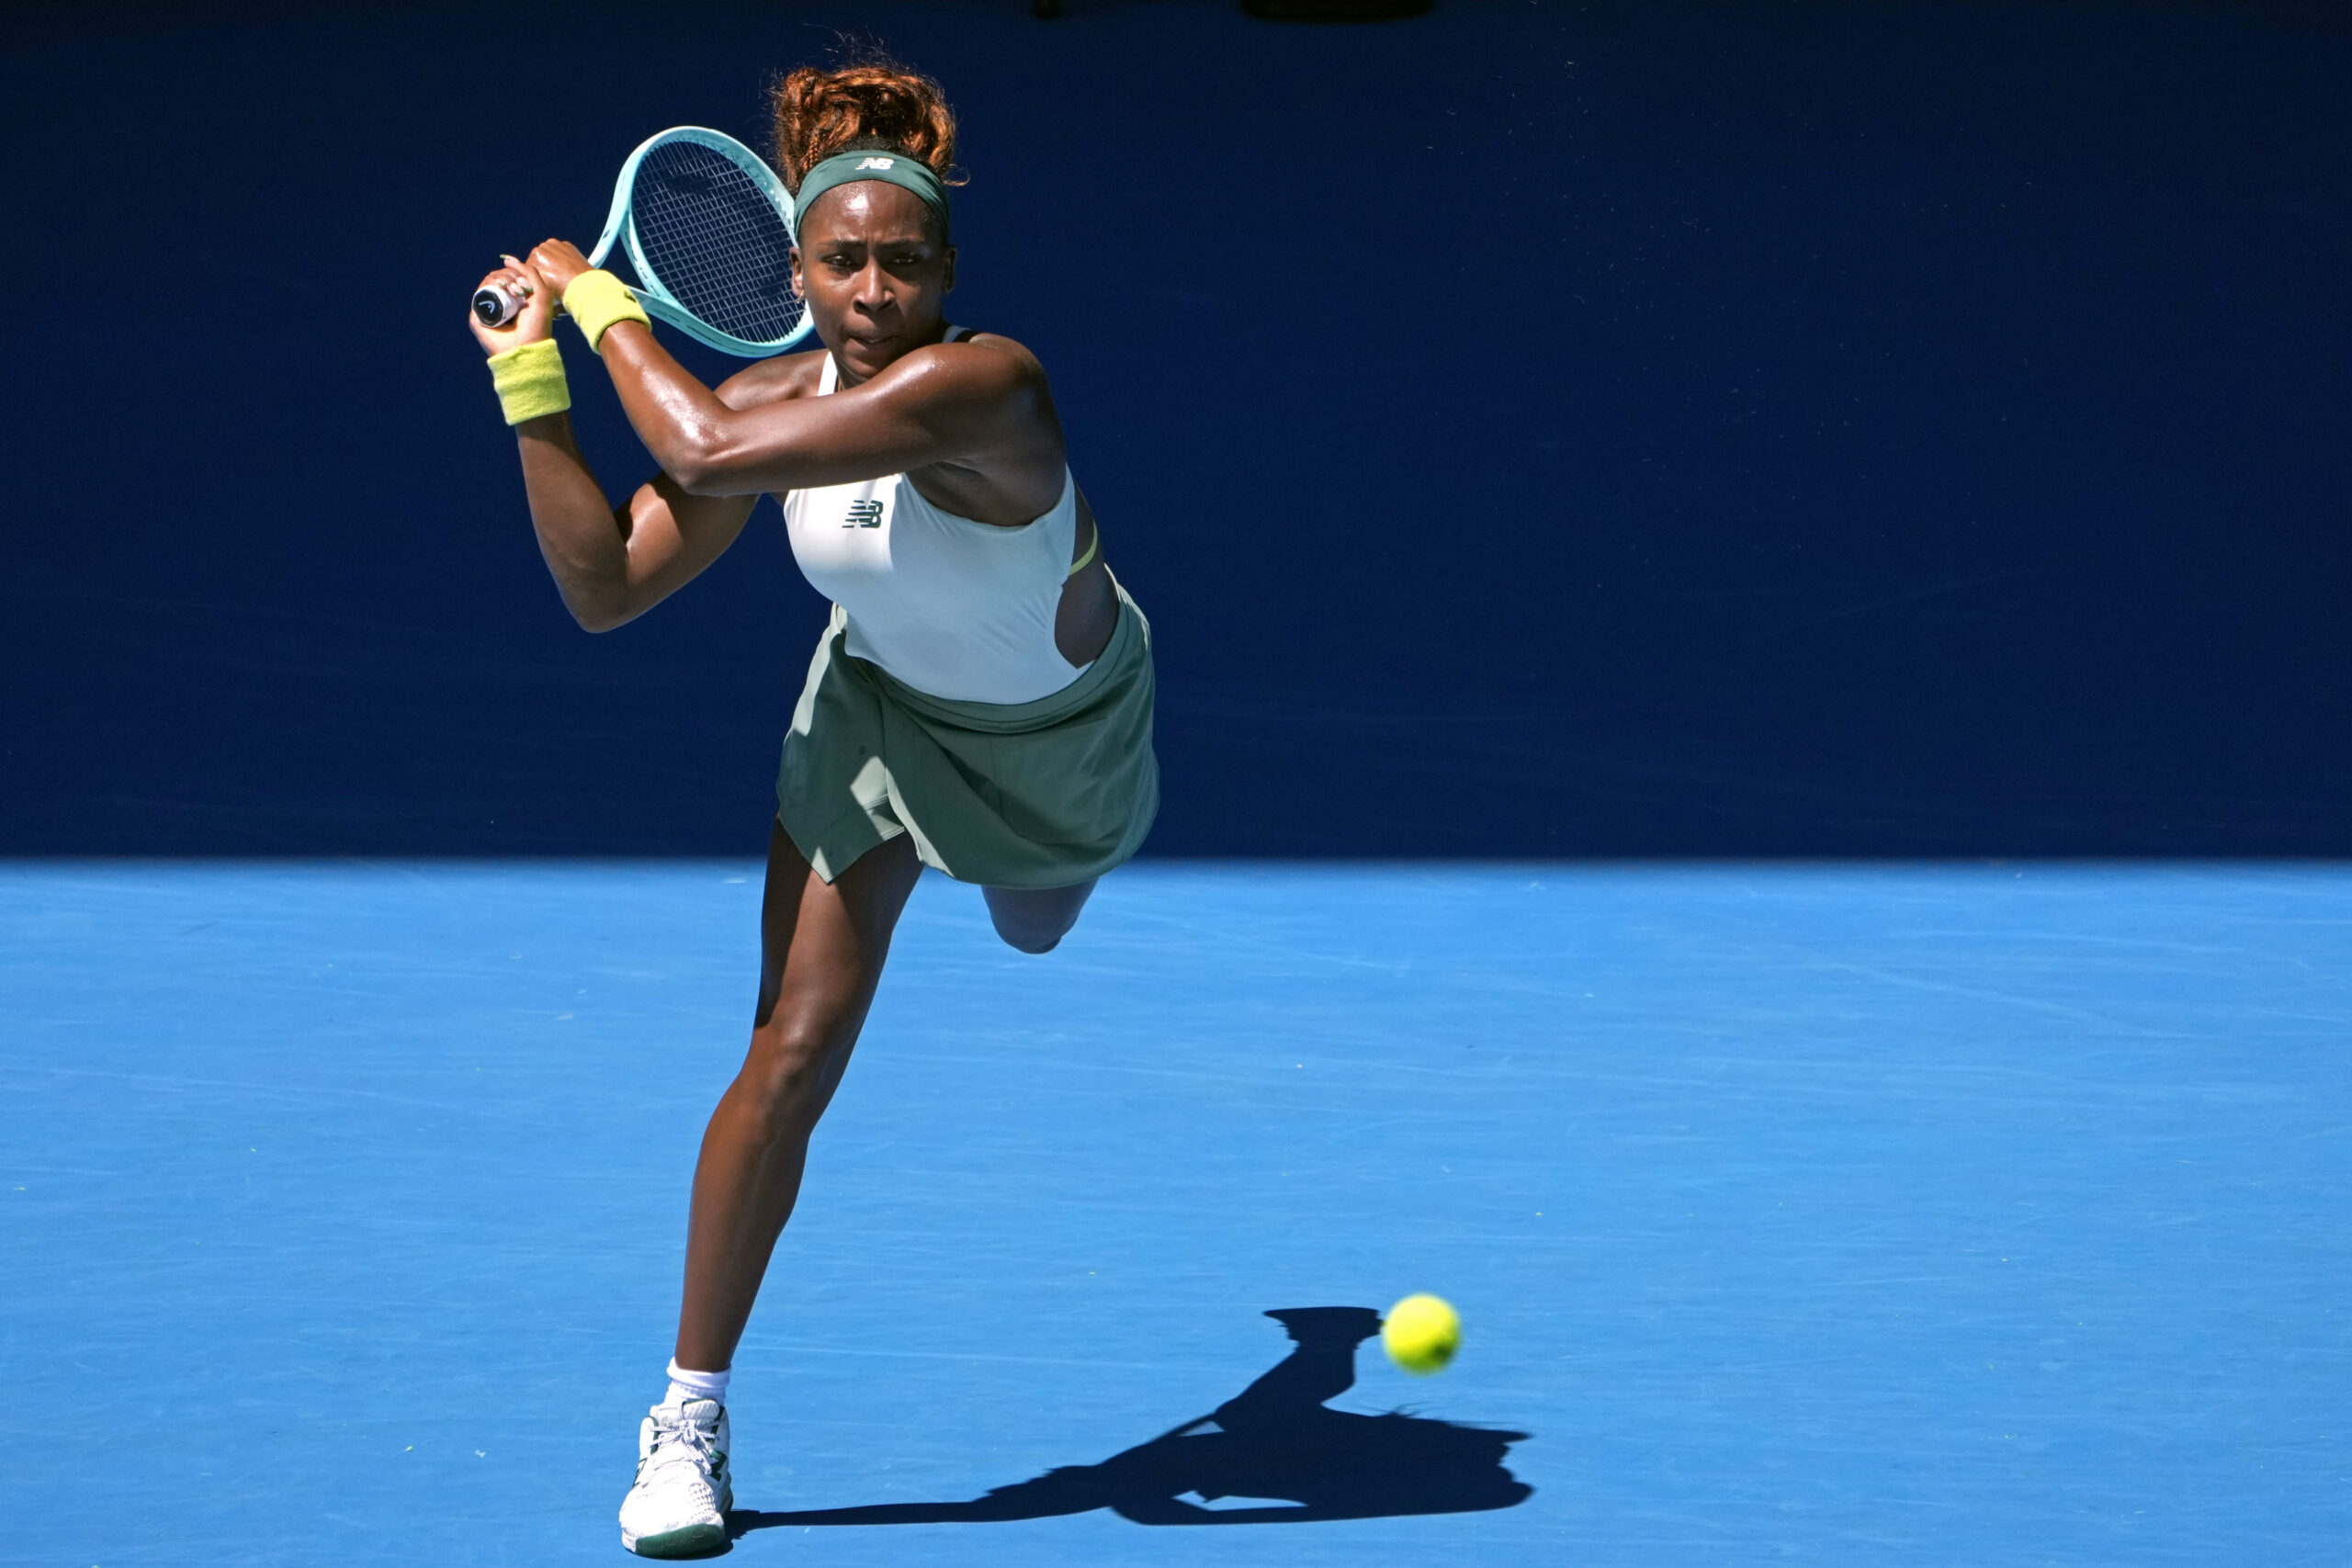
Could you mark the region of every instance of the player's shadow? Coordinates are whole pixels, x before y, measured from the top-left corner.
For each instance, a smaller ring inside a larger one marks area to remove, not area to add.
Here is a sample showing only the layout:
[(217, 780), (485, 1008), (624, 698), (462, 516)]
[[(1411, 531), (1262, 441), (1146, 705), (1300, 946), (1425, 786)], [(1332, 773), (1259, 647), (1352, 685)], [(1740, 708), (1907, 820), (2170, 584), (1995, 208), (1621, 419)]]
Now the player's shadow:
[(1295, 1522), (1488, 1510), (1514, 1506), (1532, 1493), (1503, 1466), (1509, 1446), (1529, 1435), (1394, 1413), (1372, 1416), (1329, 1410), (1325, 1403), (1353, 1386), (1355, 1348), (1380, 1330), (1380, 1314), (1365, 1307), (1317, 1307), (1272, 1311), (1297, 1346), (1286, 1359), (1211, 1413), (1093, 1465), (1061, 1467), (963, 1502), (891, 1504), (789, 1512), (735, 1511), (729, 1517), (729, 1538), (773, 1526), (843, 1526), (1024, 1520), (1107, 1508), (1137, 1524), (1170, 1525)]

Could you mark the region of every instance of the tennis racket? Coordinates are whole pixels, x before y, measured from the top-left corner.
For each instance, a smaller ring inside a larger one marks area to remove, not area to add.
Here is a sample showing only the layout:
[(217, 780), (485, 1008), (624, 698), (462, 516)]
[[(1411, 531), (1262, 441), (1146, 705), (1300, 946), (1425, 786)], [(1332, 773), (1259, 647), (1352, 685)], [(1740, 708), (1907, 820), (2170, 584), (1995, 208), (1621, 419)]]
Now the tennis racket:
[[(789, 281), (794, 202), (777, 176), (756, 153), (722, 133), (693, 126), (662, 130), (633, 151), (619, 174), (608, 219), (589, 261), (601, 268), (617, 240), (622, 243), (639, 280), (635, 291), (650, 314), (714, 348), (746, 359), (774, 355), (806, 336), (811, 324)], [(524, 300), (509, 288), (485, 287), (473, 297), (474, 312), (486, 325), (503, 325), (520, 312)]]

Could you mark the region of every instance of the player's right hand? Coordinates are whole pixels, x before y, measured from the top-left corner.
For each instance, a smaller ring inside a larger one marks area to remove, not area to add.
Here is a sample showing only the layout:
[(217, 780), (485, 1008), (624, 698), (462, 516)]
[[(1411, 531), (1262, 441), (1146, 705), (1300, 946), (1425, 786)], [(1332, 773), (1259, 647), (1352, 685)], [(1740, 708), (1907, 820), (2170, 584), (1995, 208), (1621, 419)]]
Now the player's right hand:
[(497, 288), (527, 294), (522, 311), (505, 324), (494, 327), (484, 324), (472, 311), (469, 294), (468, 321), (470, 329), (487, 355), (494, 355), (550, 336), (558, 292), (548, 288), (537, 271), (528, 265), (511, 256), (503, 256), (504, 265), (485, 276), (476, 288)]

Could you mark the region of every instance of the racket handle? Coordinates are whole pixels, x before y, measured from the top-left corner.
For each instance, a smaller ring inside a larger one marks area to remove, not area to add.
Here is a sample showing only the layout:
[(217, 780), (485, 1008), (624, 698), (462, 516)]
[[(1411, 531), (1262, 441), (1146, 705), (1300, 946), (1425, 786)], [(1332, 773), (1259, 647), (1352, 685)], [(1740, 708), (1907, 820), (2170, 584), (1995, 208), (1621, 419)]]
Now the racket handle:
[(484, 286), (472, 298), (472, 310), (478, 320), (486, 326), (500, 327), (508, 324), (521, 313), (526, 299), (518, 290), (498, 286)]

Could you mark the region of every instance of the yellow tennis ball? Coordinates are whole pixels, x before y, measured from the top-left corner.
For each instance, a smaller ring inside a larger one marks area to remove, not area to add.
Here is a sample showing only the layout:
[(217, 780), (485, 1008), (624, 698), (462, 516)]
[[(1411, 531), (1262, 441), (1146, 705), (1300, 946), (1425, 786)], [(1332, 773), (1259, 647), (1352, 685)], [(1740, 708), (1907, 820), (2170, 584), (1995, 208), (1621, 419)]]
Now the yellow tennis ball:
[(1441, 1371), (1454, 1357), (1460, 1343), (1460, 1318), (1448, 1302), (1430, 1294), (1421, 1293), (1405, 1297), (1390, 1309), (1382, 1325), (1383, 1344), (1393, 1360), (1402, 1369), (1418, 1376)]

